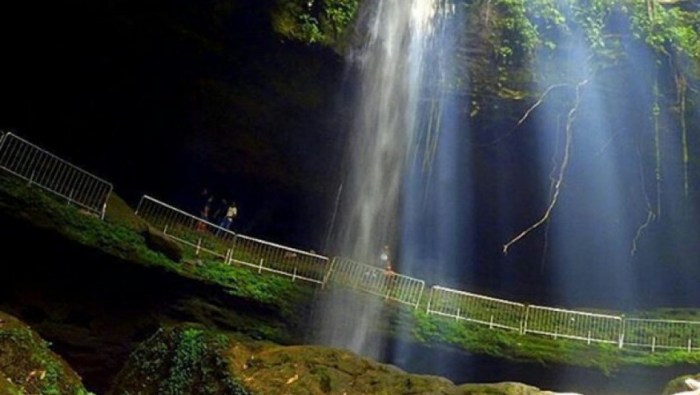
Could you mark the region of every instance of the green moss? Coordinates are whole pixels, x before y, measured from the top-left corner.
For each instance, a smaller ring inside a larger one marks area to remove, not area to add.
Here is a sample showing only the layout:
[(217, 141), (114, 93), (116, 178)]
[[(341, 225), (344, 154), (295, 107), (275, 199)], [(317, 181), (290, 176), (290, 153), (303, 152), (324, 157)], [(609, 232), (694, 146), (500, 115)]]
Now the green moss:
[(193, 326), (184, 325), (168, 329), (162, 329), (136, 349), (122, 371), (118, 376), (111, 394), (162, 394), (167, 395), (196, 394), (248, 395), (236, 379), (230, 375), (227, 356), (229, 341), (228, 336)]
[(14, 383), (0, 371), (0, 395), (24, 395), (24, 390), (19, 386)]
[(73, 394), (78, 395), (88, 394), (76, 373), (58, 356), (49, 350), (49, 344), (42, 339), (28, 327), (9, 315), (0, 312), (0, 393), (39, 393), (49, 395)]
[[(700, 363), (700, 353), (680, 350), (650, 352), (646, 350), (631, 348), (619, 349), (617, 345), (595, 343), (589, 344), (585, 342), (530, 334), (523, 335), (516, 331), (509, 331), (498, 329), (491, 329), (482, 325), (427, 314), (419, 310), (396, 312), (396, 326), (405, 328), (407, 333), (411, 333), (412, 340), (427, 344), (441, 344), (466, 350), (473, 353), (482, 354), (518, 361), (527, 361), (545, 364), (560, 364), (597, 369), (607, 374), (612, 374), (624, 366), (641, 366), (656, 367)], [(658, 317), (658, 312), (650, 314)]]

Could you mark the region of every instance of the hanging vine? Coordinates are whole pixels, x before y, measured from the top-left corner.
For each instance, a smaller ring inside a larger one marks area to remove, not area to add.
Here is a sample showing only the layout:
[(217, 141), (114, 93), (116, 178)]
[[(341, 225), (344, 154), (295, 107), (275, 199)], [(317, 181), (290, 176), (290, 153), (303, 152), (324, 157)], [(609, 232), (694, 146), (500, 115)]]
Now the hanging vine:
[(684, 186), (683, 184), (684, 197), (687, 203), (689, 196), (689, 164), (690, 158), (688, 146), (688, 133), (686, 121), (687, 85), (685, 76), (677, 71), (675, 74), (675, 80), (677, 96), (677, 100), (679, 109), (679, 117), (681, 132), (682, 146), (683, 174)]
[(573, 124), (580, 105), (582, 87), (589, 83), (591, 79), (586, 79), (576, 84), (575, 89), (575, 99), (573, 104), (568, 113), (564, 136), (565, 136), (563, 156), (553, 183), (553, 191), (548, 205), (543, 215), (534, 223), (503, 245), (502, 250), (503, 254), (507, 254), (509, 249), (512, 245), (525, 237), (530, 233), (546, 223), (550, 218), (551, 214), (557, 203), (560, 195), (564, 178), (570, 159), (571, 151), (573, 142), (574, 130)]

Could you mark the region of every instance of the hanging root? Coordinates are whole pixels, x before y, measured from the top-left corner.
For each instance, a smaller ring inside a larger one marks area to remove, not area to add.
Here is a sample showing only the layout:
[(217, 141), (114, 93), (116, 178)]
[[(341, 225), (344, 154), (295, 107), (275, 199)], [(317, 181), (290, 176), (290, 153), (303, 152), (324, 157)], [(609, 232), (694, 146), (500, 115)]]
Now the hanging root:
[(688, 137), (686, 119), (686, 107), (687, 85), (685, 77), (680, 73), (676, 73), (676, 79), (677, 99), (679, 106), (679, 116), (682, 135), (682, 153), (684, 173), (684, 197), (687, 204), (689, 195), (689, 160)]
[[(552, 154), (551, 160), (552, 164), (552, 169), (549, 175), (550, 183), (549, 192), (550, 190), (550, 199), (554, 190), (554, 186), (556, 181), (555, 175), (558, 167), (557, 158), (559, 155), (560, 137), (559, 133), (556, 134), (555, 149)], [(544, 269), (546, 264), (547, 258), (547, 253), (549, 246), (549, 237), (550, 223), (549, 220), (546, 224), (544, 232), (544, 237), (542, 253), (540, 265), (540, 272), (544, 274)], [(557, 122), (557, 130), (560, 130), (561, 126), (561, 117), (558, 117)]]
[(554, 208), (557, 204), (567, 167), (570, 159), (571, 149), (573, 141), (573, 125), (580, 102), (580, 94), (581, 88), (589, 82), (589, 78), (580, 82), (576, 86), (576, 98), (574, 103), (568, 114), (565, 129), (565, 134), (564, 151), (562, 161), (558, 169), (556, 177), (554, 180), (553, 189), (549, 204), (543, 215), (534, 223), (503, 245), (502, 251), (504, 255), (507, 255), (509, 248), (514, 244), (525, 237), (530, 233), (546, 223), (549, 219)]
[(631, 244), (630, 255), (633, 256), (636, 254), (639, 240), (651, 223), (660, 218), (661, 214), (661, 190), (662, 184), (660, 138), (661, 138), (659, 121), (660, 109), (658, 97), (659, 97), (658, 86), (658, 78), (653, 88), (655, 100), (653, 106), (652, 112), (654, 123), (654, 137), (655, 159), (654, 175), (655, 181), (656, 205), (652, 206), (647, 190), (642, 151), (640, 142), (637, 148), (637, 154), (639, 158), (640, 178), (641, 189), (645, 200), (647, 215), (646, 219), (638, 228)]
[(571, 88), (571, 84), (555, 84), (550, 86), (542, 93), (538, 99), (532, 106), (527, 109), (523, 115), (510, 130), (501, 136), (489, 142), (480, 144), (474, 144), (481, 146), (489, 146), (497, 144), (509, 137), (530, 117), (531, 113), (539, 107), (544, 101), (544, 100), (554, 89), (567, 87)]
[(647, 216), (646, 221), (642, 224), (640, 226), (637, 230), (635, 236), (632, 241), (632, 247), (630, 251), (630, 256), (634, 256), (637, 250), (638, 241), (641, 237), (648, 226), (655, 220), (656, 216), (650, 208), (647, 212)]

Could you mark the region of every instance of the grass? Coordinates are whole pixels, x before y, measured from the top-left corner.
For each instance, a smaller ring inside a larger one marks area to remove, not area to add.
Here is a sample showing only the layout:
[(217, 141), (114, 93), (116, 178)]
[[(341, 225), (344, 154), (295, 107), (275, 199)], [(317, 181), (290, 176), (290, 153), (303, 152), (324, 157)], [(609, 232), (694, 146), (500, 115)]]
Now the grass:
[(588, 343), (580, 341), (529, 334), (524, 335), (516, 331), (494, 328), (465, 321), (427, 314), (424, 310), (410, 308), (396, 304), (390, 314), (392, 322), (390, 329), (397, 337), (402, 333), (410, 333), (411, 338), (406, 340), (432, 345), (441, 345), (466, 350), (472, 353), (481, 354), (522, 362), (536, 362), (544, 365), (559, 364), (597, 369), (607, 374), (613, 374), (625, 366), (663, 367), (681, 364), (700, 364), (700, 352), (688, 352), (684, 350), (676, 350), (651, 353), (648, 349), (633, 348), (629, 347), (621, 349), (614, 344)]
[(144, 266), (157, 267), (191, 278), (222, 286), (232, 295), (247, 299), (252, 299), (288, 314), (300, 303), (307, 302), (313, 292), (313, 288), (280, 276), (260, 275), (247, 268), (233, 265), (229, 266), (214, 259), (194, 255), (191, 250), (185, 250), (185, 261), (190, 263), (178, 263), (171, 260), (164, 255), (149, 248), (146, 243), (143, 231), (147, 225), (143, 220), (133, 214), (133, 210), (115, 195), (111, 198), (105, 221), (75, 208), (59, 198), (11, 177), (0, 175), (0, 211), (12, 216), (27, 220), (38, 227), (55, 231), (67, 238), (88, 247), (98, 249), (126, 261), (136, 263)]

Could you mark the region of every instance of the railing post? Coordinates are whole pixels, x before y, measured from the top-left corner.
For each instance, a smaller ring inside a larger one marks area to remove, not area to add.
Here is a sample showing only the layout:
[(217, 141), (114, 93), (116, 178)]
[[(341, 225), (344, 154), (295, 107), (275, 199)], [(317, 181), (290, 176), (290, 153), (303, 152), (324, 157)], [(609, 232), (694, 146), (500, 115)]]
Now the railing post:
[(139, 216), (139, 212), (145, 197), (146, 196), (142, 196), (140, 200), (134, 213), (134, 215)]
[(434, 293), (435, 289), (436, 288), (432, 287), (426, 309), (426, 314), (430, 314), (431, 312), (432, 300)]
[(259, 275), (262, 271), (263, 266), (264, 258), (260, 258), (258, 270)]
[(623, 314), (620, 318), (621, 322), (620, 324), (620, 328), (618, 344), (618, 348), (622, 350), (624, 343), (624, 339), (626, 327), (626, 320), (624, 315)]
[(415, 309), (418, 309), (423, 292), (424, 292), (425, 284), (423, 281), (420, 285), (420, 287), (416, 301)]
[(525, 311), (522, 322), (521, 327), (522, 327), (521, 332), (523, 335), (527, 333), (527, 330), (529, 315), (530, 306), (528, 305), (529, 306), (525, 306)]
[(237, 243), (238, 235), (236, 234), (234, 234), (230, 249), (231, 253), (230, 255), (229, 266), (233, 260), (233, 256), (235, 252)]
[(195, 255), (197, 255), (198, 257), (201, 247), (201, 238), (202, 237), (198, 238), (198, 242), (197, 243)]
[(323, 278), (322, 285), (322, 289), (325, 289), (327, 283), (330, 279), (331, 274), (335, 263), (336, 258), (335, 256), (332, 260), (328, 261), (328, 265), (325, 271)]

